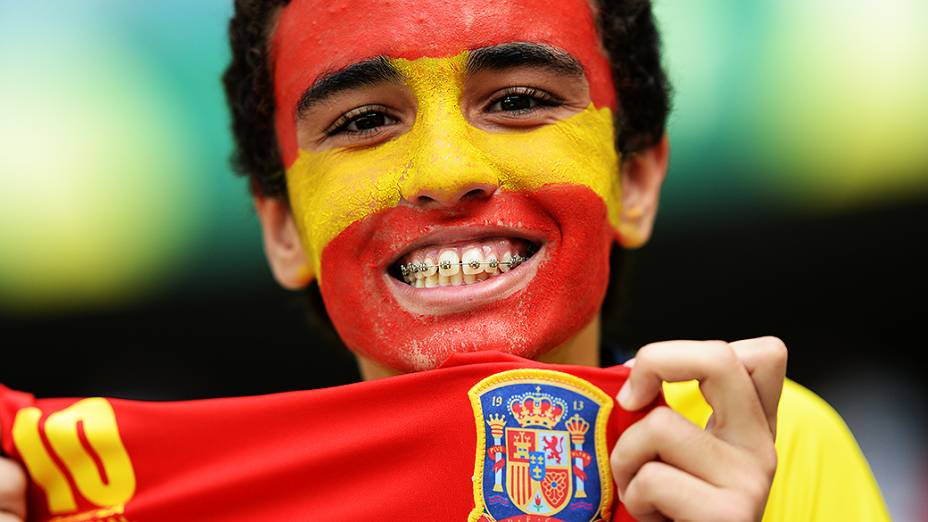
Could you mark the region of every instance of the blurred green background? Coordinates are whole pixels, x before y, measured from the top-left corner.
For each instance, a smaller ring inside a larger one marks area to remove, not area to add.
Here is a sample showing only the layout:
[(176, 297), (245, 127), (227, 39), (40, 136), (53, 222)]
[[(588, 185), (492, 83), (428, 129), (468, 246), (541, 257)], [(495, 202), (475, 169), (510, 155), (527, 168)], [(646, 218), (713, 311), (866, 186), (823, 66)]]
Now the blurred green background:
[[(925, 369), (912, 363), (923, 356), (928, 178), (928, 2), (921, 0), (756, 0), (752, 2), (656, 0), (668, 68), (677, 93), (670, 125), (672, 160), (653, 241), (628, 261), (629, 275), (621, 291), (625, 310), (605, 325), (624, 349), (667, 338), (740, 338), (771, 333), (784, 337), (791, 350), (789, 375), (827, 398), (847, 420), (870, 461), (897, 520), (927, 519), (922, 493), (928, 488)], [(231, 174), (229, 122), (219, 78), (230, 57), (225, 34), (232, 0), (135, 2), (111, 0), (0, 2), (0, 327), (3, 358), (0, 382), (45, 396), (99, 394), (154, 400), (261, 393), (338, 384), (358, 379), (350, 356), (308, 324), (306, 300), (278, 289), (268, 273), (245, 182)]]

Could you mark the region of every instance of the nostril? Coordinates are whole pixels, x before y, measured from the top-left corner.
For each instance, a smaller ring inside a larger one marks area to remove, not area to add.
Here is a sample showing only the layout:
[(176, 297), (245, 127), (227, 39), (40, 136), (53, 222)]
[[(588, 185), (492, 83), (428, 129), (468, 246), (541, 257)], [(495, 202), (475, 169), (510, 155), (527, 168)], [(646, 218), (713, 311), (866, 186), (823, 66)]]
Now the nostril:
[(408, 202), (418, 207), (424, 208), (445, 207), (452, 207), (464, 201), (479, 201), (488, 199), (494, 194), (497, 189), (497, 185), (471, 183), (465, 186), (453, 187), (449, 189), (429, 189), (421, 190), (407, 198), (403, 198)]
[(470, 190), (462, 196), (461, 200), (478, 199), (483, 198), (487, 196), (487, 191), (481, 188), (475, 188)]

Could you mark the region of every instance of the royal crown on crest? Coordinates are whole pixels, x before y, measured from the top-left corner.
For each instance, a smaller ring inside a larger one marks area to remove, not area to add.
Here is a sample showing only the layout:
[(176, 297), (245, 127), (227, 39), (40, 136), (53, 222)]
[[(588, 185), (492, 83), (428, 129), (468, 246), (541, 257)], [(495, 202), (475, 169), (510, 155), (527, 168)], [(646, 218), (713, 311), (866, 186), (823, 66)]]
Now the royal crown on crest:
[(566, 401), (562, 399), (540, 391), (536, 388), (536, 392), (528, 392), (511, 397), (507, 405), (509, 410), (521, 427), (536, 426), (552, 429), (557, 425), (565, 414), (567, 409)]
[(496, 414), (493, 414), (488, 417), (487, 423), (490, 427), (492, 436), (498, 438), (503, 436), (506, 421), (504, 416)]
[(575, 414), (565, 422), (565, 428), (570, 434), (572, 442), (581, 444), (584, 442), (586, 434), (590, 427), (589, 423), (579, 415)]

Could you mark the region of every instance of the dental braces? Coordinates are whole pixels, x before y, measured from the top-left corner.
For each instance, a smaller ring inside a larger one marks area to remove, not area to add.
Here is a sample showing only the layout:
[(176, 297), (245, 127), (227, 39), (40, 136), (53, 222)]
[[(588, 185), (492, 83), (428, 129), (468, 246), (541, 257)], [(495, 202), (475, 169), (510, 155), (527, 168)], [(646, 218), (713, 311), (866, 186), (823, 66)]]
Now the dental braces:
[(448, 270), (453, 266), (463, 267), (468, 266), (474, 269), (478, 269), (484, 266), (495, 268), (502, 265), (508, 266), (511, 270), (528, 259), (517, 254), (512, 256), (510, 261), (499, 261), (495, 259), (482, 262), (475, 260), (466, 263), (462, 261), (454, 263), (447, 260), (441, 261), (437, 264), (417, 263), (411, 263), (399, 266), (401, 273), (403, 277), (421, 272), (427, 271), (433, 268)]

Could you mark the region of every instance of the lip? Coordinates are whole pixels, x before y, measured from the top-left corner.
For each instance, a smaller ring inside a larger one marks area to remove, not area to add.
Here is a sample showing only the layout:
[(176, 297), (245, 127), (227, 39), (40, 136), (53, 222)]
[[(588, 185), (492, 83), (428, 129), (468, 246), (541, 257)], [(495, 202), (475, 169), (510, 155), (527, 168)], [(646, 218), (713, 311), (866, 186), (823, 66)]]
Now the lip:
[[(527, 287), (536, 274), (540, 264), (547, 254), (547, 243), (541, 243), (539, 250), (526, 261), (505, 273), (474, 284), (432, 288), (416, 288), (399, 281), (385, 272), (382, 277), (397, 303), (407, 311), (414, 314), (435, 316), (465, 312), (485, 306), (506, 298)], [(475, 239), (486, 236), (478, 233), (475, 237), (464, 238), (460, 236), (453, 236), (462, 240)], [(531, 240), (527, 235), (511, 235)]]
[[(405, 256), (414, 251), (431, 245), (452, 244), (457, 244), (497, 237), (509, 237), (528, 241), (537, 244), (542, 247), (547, 243), (545, 235), (536, 231), (531, 231), (505, 226), (469, 226), (465, 227), (442, 227), (426, 234), (406, 244), (392, 255), (388, 261), (380, 268), (385, 271)], [(540, 248), (532, 258), (541, 252)]]

